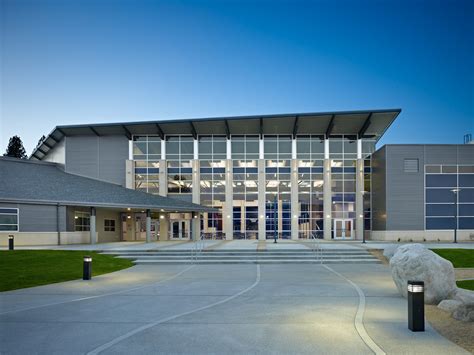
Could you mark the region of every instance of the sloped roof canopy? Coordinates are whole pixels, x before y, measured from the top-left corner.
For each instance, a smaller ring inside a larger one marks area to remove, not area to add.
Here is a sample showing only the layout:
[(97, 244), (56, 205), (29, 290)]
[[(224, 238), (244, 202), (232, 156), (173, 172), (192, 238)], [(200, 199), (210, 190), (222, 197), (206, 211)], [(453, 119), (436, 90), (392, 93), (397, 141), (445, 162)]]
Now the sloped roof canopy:
[(84, 206), (93, 207), (147, 209), (169, 212), (211, 212), (216, 210), (211, 208), (171, 198), (154, 195), (143, 192), (125, 188), (121, 186), (84, 177), (64, 172), (57, 164), (1, 157), (0, 162), (0, 201), (18, 203), (59, 204), (69, 206)]
[(395, 119), (401, 111), (400, 109), (388, 109), (386, 110), (375, 110), (336, 112), (283, 114), (255, 116), (221, 117), (137, 122), (107, 123), (57, 126), (34, 151), (31, 158), (41, 160), (64, 136), (95, 135), (99, 136), (116, 135), (124, 135), (131, 139), (132, 135), (160, 135), (163, 139), (165, 135), (191, 135), (195, 138), (199, 135), (245, 135), (249, 134), (262, 135), (305, 135), (310, 134), (327, 136), (340, 134), (359, 136), (360, 138), (371, 137), (378, 140)]

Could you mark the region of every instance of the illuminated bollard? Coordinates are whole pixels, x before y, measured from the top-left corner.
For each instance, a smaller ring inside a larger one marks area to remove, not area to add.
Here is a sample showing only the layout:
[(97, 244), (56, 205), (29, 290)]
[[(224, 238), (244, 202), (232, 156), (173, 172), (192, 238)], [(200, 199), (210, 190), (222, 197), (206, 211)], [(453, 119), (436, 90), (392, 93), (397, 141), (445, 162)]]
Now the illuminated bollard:
[(14, 250), (14, 235), (9, 235), (8, 240), (9, 250)]
[(90, 280), (92, 275), (92, 258), (89, 256), (84, 256), (83, 261), (83, 280)]
[(408, 281), (408, 292), (407, 296), (408, 304), (408, 326), (411, 331), (416, 332), (425, 330), (424, 302), (424, 281)]

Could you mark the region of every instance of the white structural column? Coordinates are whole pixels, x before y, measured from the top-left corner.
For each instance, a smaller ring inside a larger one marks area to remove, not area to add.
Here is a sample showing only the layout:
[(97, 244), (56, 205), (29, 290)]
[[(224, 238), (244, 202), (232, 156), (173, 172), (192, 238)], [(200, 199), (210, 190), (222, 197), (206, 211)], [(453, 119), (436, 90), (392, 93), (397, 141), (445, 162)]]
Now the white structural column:
[(167, 169), (166, 160), (162, 159), (159, 163), (159, 195), (162, 196), (167, 196), (168, 187), (167, 176)]
[(90, 243), (92, 244), (96, 244), (97, 242), (96, 223), (96, 209), (95, 207), (91, 207), (90, 214)]
[(192, 213), (191, 232), (191, 236), (192, 240), (199, 240), (200, 234), (200, 213), (196, 212), (194, 212)]
[(195, 159), (193, 160), (192, 161), (192, 202), (198, 204), (200, 204), (200, 164), (199, 160)]
[(329, 141), (326, 137), (325, 142), (325, 149), (323, 173), (323, 196), (324, 230), (324, 239), (329, 240), (331, 239), (332, 219), (332, 202), (331, 179), (331, 161), (329, 158)]
[(225, 202), (223, 208), (223, 226), (226, 240), (233, 240), (233, 184), (232, 159), (226, 159), (225, 174)]
[(291, 164), (291, 182), (290, 180), (291, 187), (291, 239), (296, 240), (298, 239), (299, 227), (298, 220), (299, 222), (299, 216), (298, 191), (298, 162), (296, 159), (292, 159)]
[(265, 159), (259, 159), (258, 162), (258, 240), (266, 240), (265, 209)]
[(357, 151), (356, 174), (356, 197), (355, 201), (356, 223), (356, 239), (361, 240), (363, 239), (364, 227), (363, 204), (364, 182), (364, 161), (362, 158), (362, 140), (358, 138), (357, 143)]
[(135, 188), (135, 184), (134, 180), (135, 176), (134, 171), (134, 164), (133, 160), (126, 160), (125, 163), (126, 178), (125, 181), (125, 187), (129, 189), (133, 189)]
[(160, 230), (160, 241), (169, 240), (169, 214), (167, 213), (160, 213), (160, 224), (159, 222)]
[(146, 243), (150, 243), (151, 241), (151, 213), (150, 209), (147, 209), (146, 212)]

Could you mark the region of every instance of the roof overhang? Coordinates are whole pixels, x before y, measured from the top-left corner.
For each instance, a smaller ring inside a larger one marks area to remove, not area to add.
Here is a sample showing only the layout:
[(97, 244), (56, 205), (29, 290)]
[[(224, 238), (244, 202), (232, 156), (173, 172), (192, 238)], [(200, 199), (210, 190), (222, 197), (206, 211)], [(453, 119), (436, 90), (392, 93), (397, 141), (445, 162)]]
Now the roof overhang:
[(323, 136), (340, 135), (352, 135), (361, 138), (372, 138), (378, 141), (400, 113), (402, 109), (387, 109), (385, 110), (342, 111), (336, 112), (303, 113), (249, 116), (202, 118), (172, 120), (108, 123), (89, 124), (58, 126), (46, 137), (44, 141), (35, 148), (30, 158), (41, 160), (66, 136), (81, 136), (88, 135), (101, 136), (122, 135), (130, 139), (132, 135), (159, 135), (162, 139), (166, 135), (189, 135), (195, 137), (199, 135), (221, 135), (229, 137), (231, 135), (290, 135), (294, 137), (298, 135), (319, 135)]

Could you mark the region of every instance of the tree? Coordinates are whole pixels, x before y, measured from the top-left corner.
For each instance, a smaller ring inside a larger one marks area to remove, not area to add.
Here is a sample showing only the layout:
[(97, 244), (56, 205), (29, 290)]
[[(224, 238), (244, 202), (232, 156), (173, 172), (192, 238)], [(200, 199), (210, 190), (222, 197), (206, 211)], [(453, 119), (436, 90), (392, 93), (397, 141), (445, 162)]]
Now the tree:
[(22, 159), (26, 159), (27, 157), (25, 149), (22, 142), (21, 138), (15, 135), (16, 136), (11, 137), (5, 154), (3, 155), (5, 156), (17, 158)]

